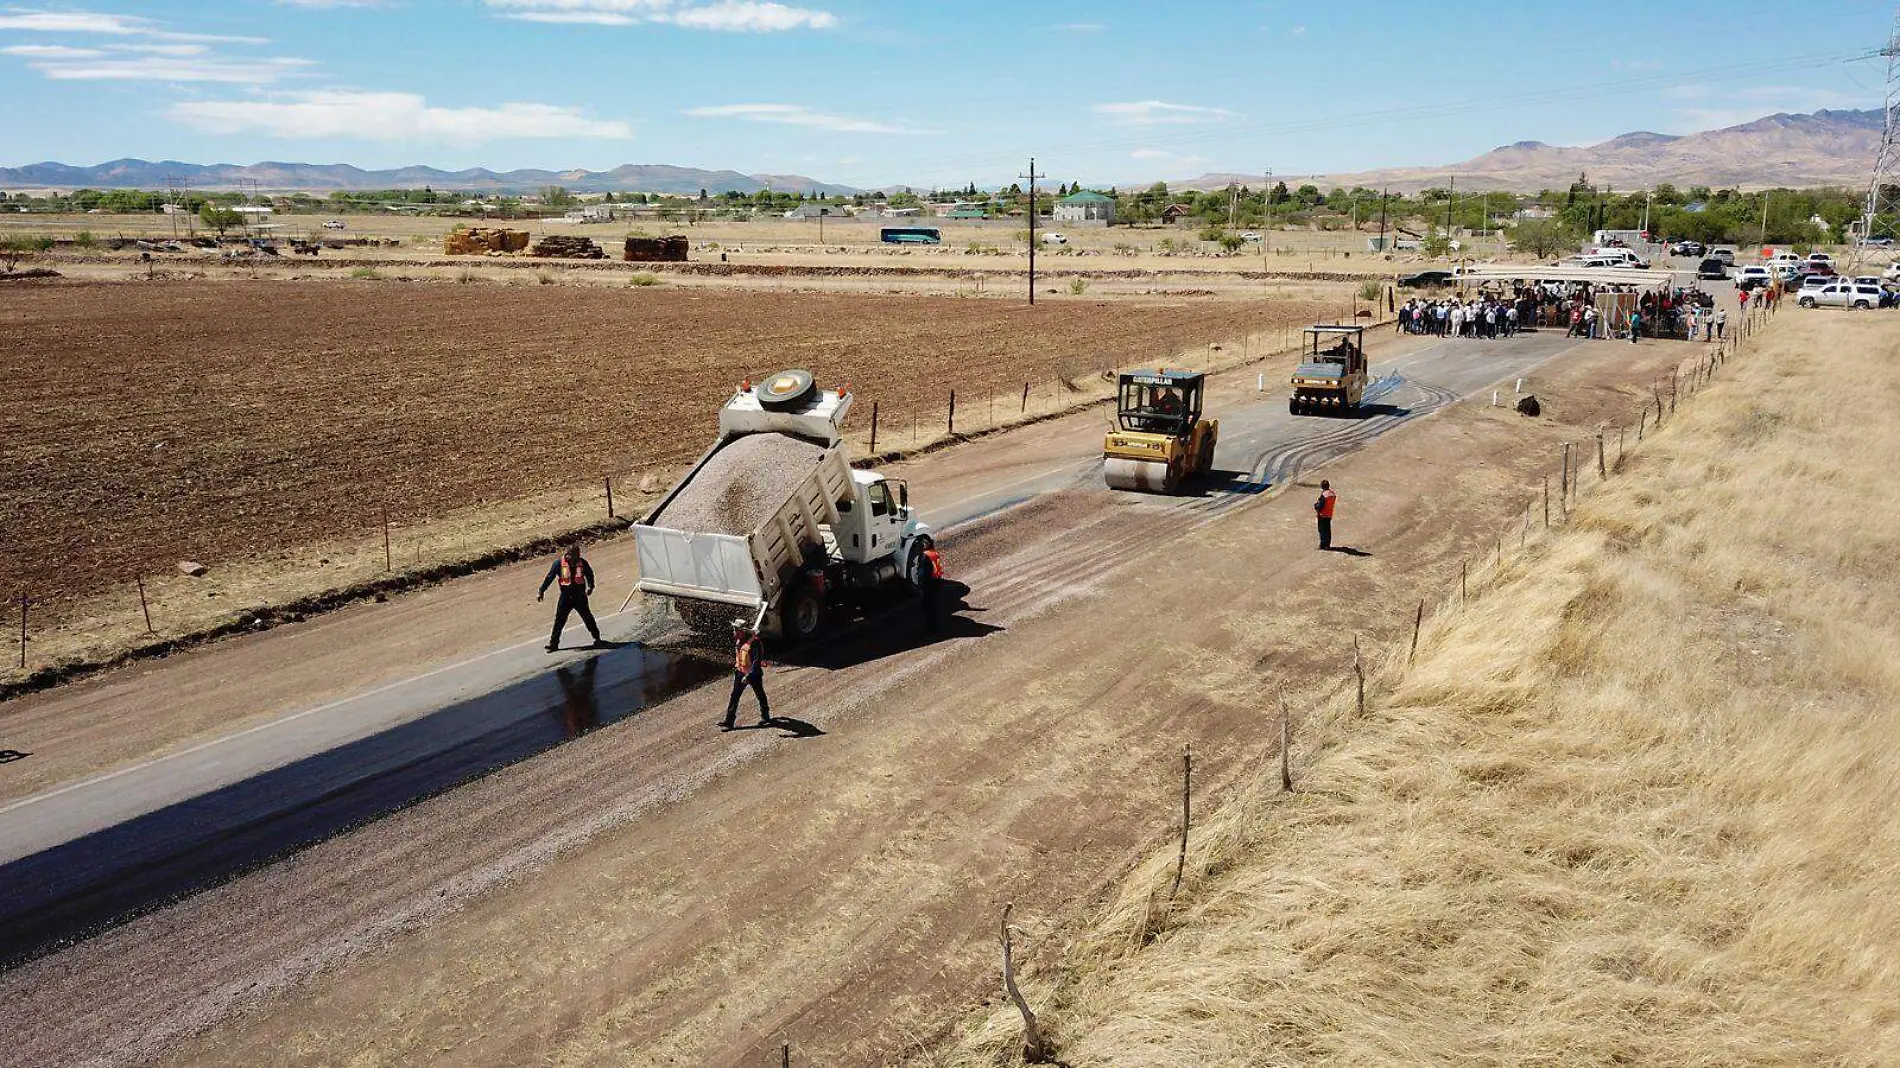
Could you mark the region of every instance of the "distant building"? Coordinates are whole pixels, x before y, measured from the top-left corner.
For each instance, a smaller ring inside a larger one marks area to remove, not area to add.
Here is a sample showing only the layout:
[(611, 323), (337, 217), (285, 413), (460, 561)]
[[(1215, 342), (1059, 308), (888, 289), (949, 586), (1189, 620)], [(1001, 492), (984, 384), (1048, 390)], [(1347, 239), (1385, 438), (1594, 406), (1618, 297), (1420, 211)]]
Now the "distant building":
[(1172, 223), (1192, 219), (1193, 211), (1191, 207), (1185, 204), (1172, 204), (1163, 209), (1161, 216), (1163, 221)]
[(799, 206), (785, 213), (784, 217), (788, 219), (815, 219), (823, 217), (843, 217), (846, 213), (842, 206), (807, 203)]
[(1074, 225), (1093, 224), (1106, 225), (1113, 224), (1115, 217), (1116, 203), (1113, 198), (1091, 191), (1081, 191), (1059, 199), (1053, 209), (1054, 222)]

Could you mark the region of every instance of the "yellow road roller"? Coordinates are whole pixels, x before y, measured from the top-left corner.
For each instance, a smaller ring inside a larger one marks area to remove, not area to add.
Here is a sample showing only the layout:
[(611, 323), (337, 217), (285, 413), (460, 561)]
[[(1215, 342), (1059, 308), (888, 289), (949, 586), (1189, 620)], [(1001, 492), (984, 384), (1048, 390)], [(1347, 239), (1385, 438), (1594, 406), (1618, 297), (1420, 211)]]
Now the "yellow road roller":
[(1295, 415), (1359, 415), (1367, 385), (1367, 369), (1362, 326), (1315, 325), (1305, 328), (1305, 356), (1290, 378), (1289, 411)]
[(1104, 474), (1109, 488), (1171, 494), (1188, 478), (1212, 470), (1219, 421), (1202, 419), (1205, 375), (1199, 372), (1164, 369), (1125, 372), (1119, 376), (1117, 426), (1106, 435), (1104, 447)]

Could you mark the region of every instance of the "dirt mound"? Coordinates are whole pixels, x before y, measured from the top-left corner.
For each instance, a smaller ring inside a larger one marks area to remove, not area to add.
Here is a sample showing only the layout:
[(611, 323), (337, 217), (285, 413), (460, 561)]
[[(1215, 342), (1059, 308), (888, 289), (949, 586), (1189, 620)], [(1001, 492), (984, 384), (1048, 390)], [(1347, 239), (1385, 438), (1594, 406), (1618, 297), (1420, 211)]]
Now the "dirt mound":
[(716, 452), (678, 495), (651, 517), (654, 524), (680, 530), (733, 535), (746, 535), (771, 517), (824, 455), (824, 448), (811, 442), (781, 434), (767, 433), (739, 437)]

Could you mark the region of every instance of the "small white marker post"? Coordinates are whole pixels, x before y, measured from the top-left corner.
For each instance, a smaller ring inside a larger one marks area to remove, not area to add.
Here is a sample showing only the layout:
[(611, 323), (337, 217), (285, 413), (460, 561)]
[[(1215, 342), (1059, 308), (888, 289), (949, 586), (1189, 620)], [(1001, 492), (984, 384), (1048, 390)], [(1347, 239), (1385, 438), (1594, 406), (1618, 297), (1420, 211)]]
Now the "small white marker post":
[(1257, 375), (1257, 392), (1264, 392), (1264, 372)]
[(1523, 391), (1523, 380), (1521, 377), (1516, 380), (1515, 392), (1521, 394)]
[(1499, 406), (1499, 391), (1494, 390), (1491, 404), (1494, 406)]

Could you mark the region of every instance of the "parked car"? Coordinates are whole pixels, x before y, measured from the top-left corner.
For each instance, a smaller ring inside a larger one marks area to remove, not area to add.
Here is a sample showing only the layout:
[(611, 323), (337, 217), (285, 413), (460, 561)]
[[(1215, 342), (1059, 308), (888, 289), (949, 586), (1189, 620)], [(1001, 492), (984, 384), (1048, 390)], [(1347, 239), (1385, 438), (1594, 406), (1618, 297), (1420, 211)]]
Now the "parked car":
[(1244, 241), (1252, 243), (1260, 242), (1262, 238), (1260, 234), (1253, 231), (1249, 230), (1240, 232), (1238, 236)]
[(1811, 265), (1828, 265), (1831, 269), (1833, 262), (1832, 257), (1827, 253), (1819, 251), (1812, 251), (1806, 258), (1807, 263)]
[(1870, 309), (1882, 306), (1884, 293), (1879, 286), (1865, 286), (1857, 283), (1835, 281), (1812, 291), (1803, 291), (1798, 298), (1799, 305), (1806, 308), (1823, 307), (1840, 307), (1856, 309)]
[(1817, 274), (1808, 274), (1801, 277), (1798, 292), (1802, 297), (1817, 292), (1824, 287), (1834, 283), (1834, 278)]
[(1681, 241), (1669, 247), (1669, 253), (1674, 256), (1685, 257), (1701, 257), (1705, 255), (1706, 249), (1702, 243), (1693, 241)]
[(1766, 262), (1772, 265), (1791, 265), (1803, 262), (1800, 256), (1792, 252), (1783, 251), (1774, 253), (1767, 258)]
[(1890, 247), (1895, 243), (1893, 237), (1882, 235), (1870, 237), (1861, 239), (1858, 243), (1863, 246)]
[(1066, 236), (1059, 232), (1046, 232), (1041, 236), (1041, 241), (1046, 244), (1053, 245), (1065, 245), (1069, 242)]
[(328, 230), (343, 230), (347, 227), (344, 222), (337, 220), (323, 222), (322, 228)]
[(1735, 247), (1718, 245), (1711, 248), (1708, 253), (1710, 257), (1720, 259), (1731, 266), (1735, 264), (1737, 253)]
[(1420, 288), (1439, 287), (1449, 285), (1453, 282), (1455, 276), (1451, 270), (1425, 270), (1412, 275), (1399, 278), (1396, 284), (1402, 288)]
[(1733, 274), (1736, 288), (1743, 291), (1774, 285), (1776, 281), (1774, 273), (1765, 265), (1754, 264), (1741, 267)]
[(1697, 269), (1697, 278), (1703, 280), (1726, 280), (1729, 276), (1729, 264), (1719, 258), (1709, 257), (1702, 260)]

